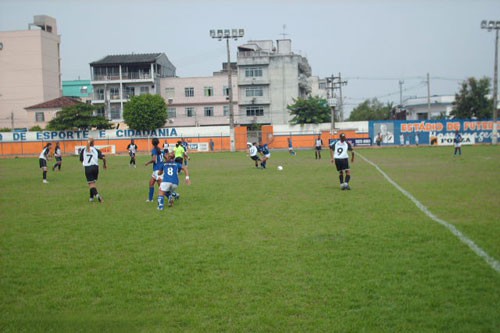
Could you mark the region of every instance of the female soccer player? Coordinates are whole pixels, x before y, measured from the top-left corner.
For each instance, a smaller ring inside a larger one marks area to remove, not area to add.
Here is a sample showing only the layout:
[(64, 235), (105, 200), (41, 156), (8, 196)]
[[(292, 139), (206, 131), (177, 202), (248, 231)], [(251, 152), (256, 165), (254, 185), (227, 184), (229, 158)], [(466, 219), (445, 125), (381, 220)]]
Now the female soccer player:
[(96, 183), (98, 179), (99, 169), (99, 164), (98, 160), (101, 159), (103, 160), (103, 168), (107, 170), (107, 165), (105, 157), (100, 150), (94, 147), (94, 138), (89, 138), (85, 148), (81, 151), (80, 155), (80, 159), (85, 169), (85, 174), (88, 185), (89, 185), (90, 195), (89, 201), (93, 202), (95, 198), (102, 204), (103, 200), (98, 191), (96, 187)]
[(50, 149), (52, 145), (51, 143), (47, 143), (42, 151), (39, 156), (39, 165), (40, 167), (43, 171), (43, 183), (48, 183), (47, 178), (46, 180), (47, 170), (47, 162), (49, 158)]

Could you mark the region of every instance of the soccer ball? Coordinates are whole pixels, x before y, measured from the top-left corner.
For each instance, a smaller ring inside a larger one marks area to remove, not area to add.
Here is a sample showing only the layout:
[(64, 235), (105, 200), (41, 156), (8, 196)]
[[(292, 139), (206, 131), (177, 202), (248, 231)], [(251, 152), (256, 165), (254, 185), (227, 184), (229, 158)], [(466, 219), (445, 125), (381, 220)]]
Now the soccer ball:
[(276, 168), (280, 171), (284, 170), (283, 169), (283, 167), (281, 165)]

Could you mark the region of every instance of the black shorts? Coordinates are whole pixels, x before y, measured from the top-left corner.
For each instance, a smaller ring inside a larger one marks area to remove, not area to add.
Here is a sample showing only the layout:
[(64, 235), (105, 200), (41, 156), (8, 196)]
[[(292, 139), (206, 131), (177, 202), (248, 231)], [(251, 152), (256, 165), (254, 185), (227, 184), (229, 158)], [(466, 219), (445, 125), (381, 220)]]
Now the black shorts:
[(254, 155), (256, 156), (250, 156), (251, 159), (255, 161), (261, 160), (260, 159), (258, 155)]
[(315, 147), (317, 151), (321, 151), (322, 149), (322, 147), (321, 146), (317, 146)]
[(62, 161), (62, 157), (55, 157), (56, 162), (61, 162)]
[(40, 158), (39, 160), (39, 164), (40, 168), (47, 167), (47, 160), (45, 159)]
[(349, 159), (347, 158), (343, 158), (345, 159), (335, 159), (335, 163), (337, 170), (337, 171), (341, 172), (339, 171), (349, 170)]
[(93, 165), (91, 166), (86, 166), (85, 169), (85, 175), (88, 183), (96, 182), (98, 179), (99, 168), (97, 165)]

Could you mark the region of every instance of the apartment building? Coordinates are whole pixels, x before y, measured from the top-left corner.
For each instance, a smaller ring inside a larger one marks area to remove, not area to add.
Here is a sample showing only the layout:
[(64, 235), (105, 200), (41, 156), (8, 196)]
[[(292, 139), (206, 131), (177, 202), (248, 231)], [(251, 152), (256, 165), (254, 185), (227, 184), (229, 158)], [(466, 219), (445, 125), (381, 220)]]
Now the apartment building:
[(104, 116), (114, 122), (119, 123), (123, 121), (123, 111), (124, 105), (132, 97), (136, 95), (149, 94), (160, 94), (160, 81), (162, 78), (175, 76), (176, 69), (164, 53), (150, 53), (144, 54), (109, 55), (97, 61), (90, 63), (91, 71), (91, 82), (94, 93), (91, 103), (100, 106), (98, 114)]
[(239, 114), (234, 115), (243, 123), (276, 124), (288, 124), (291, 118), (286, 106), (292, 104), (294, 98), (306, 98), (309, 94), (313, 93), (313, 89), (319, 89), (318, 80), (311, 79), (311, 68), (306, 58), (292, 52), (290, 39), (277, 40), (275, 46), (272, 40), (252, 40), (238, 47), (237, 61), (238, 65)]
[[(223, 70), (216, 72), (211, 77), (191, 77), (185, 78), (173, 77), (163, 78), (161, 81), (161, 95), (167, 102), (169, 123), (173, 123), (176, 126), (200, 126), (229, 125), (229, 96), (227, 63), (223, 63)], [(233, 111), (236, 115), (238, 108), (238, 104), (236, 63), (232, 63), (233, 101)], [(235, 117), (235, 124), (239, 124), (239, 119)]]
[(35, 125), (33, 111), (25, 108), (58, 98), (62, 96), (60, 47), (61, 39), (58, 33), (56, 19), (45, 15), (35, 15), (32, 23), (28, 23), (28, 30), (6, 31), (0, 33), (0, 128), (29, 128)]

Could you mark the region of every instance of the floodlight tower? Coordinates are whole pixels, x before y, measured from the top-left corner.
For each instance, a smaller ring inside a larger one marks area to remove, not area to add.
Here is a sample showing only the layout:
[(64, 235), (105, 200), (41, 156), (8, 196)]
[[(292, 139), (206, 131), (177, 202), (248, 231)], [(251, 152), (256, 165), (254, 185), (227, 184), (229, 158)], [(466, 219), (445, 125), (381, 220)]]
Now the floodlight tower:
[(483, 20), (481, 23), (481, 29), (487, 29), (490, 33), (490, 31), (495, 30), (496, 35), (495, 40), (495, 49), (494, 68), (493, 91), (493, 121), (492, 140), (492, 144), (497, 145), (497, 111), (498, 79), (498, 45), (500, 25), (500, 21), (491, 21)]
[(227, 56), (228, 86), (229, 113), (230, 140), (230, 151), (233, 152), (235, 151), (235, 139), (233, 99), (232, 78), (232, 69), (231, 65), (230, 54), (229, 39), (233, 39), (236, 40), (244, 36), (244, 29), (219, 29), (215, 30), (210, 30), (210, 36), (215, 39), (221, 40), (226, 39)]

